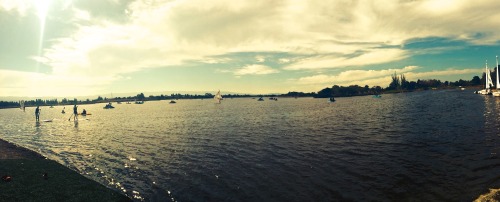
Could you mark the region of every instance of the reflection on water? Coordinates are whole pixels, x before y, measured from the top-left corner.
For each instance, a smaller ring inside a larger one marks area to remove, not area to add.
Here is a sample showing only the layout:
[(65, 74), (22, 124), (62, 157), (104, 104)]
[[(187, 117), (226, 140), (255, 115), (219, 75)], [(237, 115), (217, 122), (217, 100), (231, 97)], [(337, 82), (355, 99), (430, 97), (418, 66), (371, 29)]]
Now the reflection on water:
[(500, 188), (500, 174), (496, 171), (499, 164), (500, 99), (474, 94), (470, 91), (427, 91), (413, 93), (386, 95), (380, 99), (369, 97), (338, 98), (335, 103), (328, 103), (326, 99), (305, 98), (258, 102), (254, 99), (227, 99), (221, 104), (214, 104), (212, 100), (178, 100), (176, 104), (170, 104), (166, 101), (147, 102), (141, 105), (131, 104), (116, 105), (114, 109), (102, 109), (104, 104), (86, 105), (88, 116), (79, 118), (78, 122), (68, 121), (69, 114), (60, 114), (62, 107), (44, 108), (41, 115), (42, 120), (54, 118), (53, 122), (42, 122), (34, 125), (33, 108), (27, 108), (25, 113), (18, 109), (0, 109), (0, 137), (39, 152), (103, 184), (121, 191), (136, 200), (169, 201), (329, 201), (353, 200), (360, 201), (377, 200), (470, 201), (492, 188)]

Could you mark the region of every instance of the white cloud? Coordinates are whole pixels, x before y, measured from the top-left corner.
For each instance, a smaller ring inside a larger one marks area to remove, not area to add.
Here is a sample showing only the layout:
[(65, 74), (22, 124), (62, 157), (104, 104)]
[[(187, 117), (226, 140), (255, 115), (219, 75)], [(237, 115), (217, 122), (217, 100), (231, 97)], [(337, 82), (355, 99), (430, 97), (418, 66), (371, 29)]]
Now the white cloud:
[(337, 68), (353, 66), (359, 66), (384, 63), (399, 60), (407, 57), (405, 51), (398, 49), (373, 49), (371, 50), (366, 50), (366, 52), (358, 56), (353, 57), (343, 56), (315, 56), (302, 59), (297, 62), (290, 65), (284, 67), (284, 69), (291, 70), (310, 69), (333, 68)]
[(33, 2), (34, 1), (24, 0), (14, 0), (16, 1), (8, 0), (0, 0), (0, 12), (3, 10), (10, 12), (14, 12), (22, 16), (26, 15), (26, 13), (31, 6), (32, 8)]
[(278, 59), (278, 63), (280, 64), (284, 64), (289, 63), (292, 61), (288, 58), (282, 58)]
[[(323, 74), (305, 77), (297, 79), (297, 82), (303, 84), (328, 84), (337, 83), (341, 84), (348, 83), (355, 81), (362, 81), (376, 78), (385, 77), (389, 77), (389, 79), (392, 74), (396, 73), (398, 74), (410, 72), (419, 68), (416, 66), (409, 66), (399, 69), (372, 70), (347, 70), (340, 73), (336, 75), (329, 75)], [(364, 83), (362, 82), (357, 84)]]
[(341, 85), (345, 86), (352, 85), (356, 85), (385, 86), (389, 84), (391, 80), (391, 75), (395, 74), (404, 74), (407, 79), (413, 81), (420, 79), (438, 79), (459, 75), (469, 76), (475, 74), (481, 73), (482, 69), (451, 69), (422, 72), (414, 72), (421, 68), (415, 66), (409, 66), (399, 69), (370, 70), (347, 70), (335, 75), (330, 75), (322, 74), (304, 77), (297, 79), (292, 79), (291, 82), (307, 85), (315, 85), (319, 84), (330, 85)]
[(248, 75), (264, 75), (269, 74), (278, 73), (279, 71), (272, 68), (268, 66), (255, 64), (253, 65), (248, 65), (239, 69), (238, 69), (233, 73), (237, 76)]
[[(408, 57), (408, 53), (398, 48), (379, 48), (385, 45), (402, 45), (406, 40), (418, 37), (438, 36), (456, 38), (467, 38), (478, 43), (498, 39), (496, 27), (500, 26), (498, 15), (492, 14), (499, 5), (482, 0), (473, 3), (461, 2), (442, 7), (438, 5), (448, 2), (430, 0), (405, 2), (388, 0), (382, 2), (364, 1), (315, 1), (299, 2), (291, 0), (269, 1), (260, 0), (248, 2), (221, 0), (207, 2), (203, 0), (190, 0), (186, 1), (135, 1), (126, 9), (130, 14), (130, 19), (121, 25), (90, 16), (89, 12), (76, 10), (74, 18), (87, 21), (79, 25), (79, 29), (44, 51), (44, 55), (58, 71), (75, 72), (61, 69), (86, 69), (82, 72), (96, 72), (114, 74), (139, 71), (145, 68), (162, 67), (172, 65), (180, 65), (187, 61), (203, 61), (204, 58), (236, 52), (283, 52), (309, 55), (293, 62), (283, 68), (289, 70), (349, 67), (384, 63), (399, 60)], [(486, 33), (481, 39), (471, 38), (479, 32)], [(265, 57), (257, 56), (257, 62), (265, 62)], [(209, 59), (208, 63), (218, 62)], [(361, 55), (349, 56), (361, 52)]]
[[(53, 5), (52, 9), (57, 8), (72, 9), (72, 18), (67, 19), (75, 29), (68, 32), (53, 34), (57, 39), (50, 39), (41, 56), (31, 57), (52, 68), (51, 79), (63, 81), (75, 75), (100, 84), (105, 77), (111, 81), (124, 74), (141, 71), (145, 69), (178, 65), (182, 65), (189, 61), (198, 61), (212, 64), (225, 63), (231, 60), (226, 58), (233, 53), (246, 52), (287, 53), (286, 57), (278, 60), (285, 70), (316, 70), (321, 69), (358, 67), (392, 62), (410, 57), (410, 53), (400, 48), (407, 41), (415, 38), (438, 37), (453, 39), (459, 39), (478, 44), (489, 44), (499, 42), (500, 13), (500, 4), (493, 0), (458, 1), (442, 0), (424, 0), (416, 1), (382, 0), (378, 1), (364, 0), (313, 0), (307, 1), (285, 0), (270, 1), (266, 0), (244, 1), (218, 0), (209, 1), (199, 0), (174, 1), (168, 0), (149, 1), (137, 0), (132, 2), (122, 11), (127, 18), (122, 21), (112, 21), (94, 16), (92, 11), (75, 8), (70, 0), (51, 1), (65, 5), (57, 7)], [(381, 77), (371, 77), (362, 73), (373, 74), (382, 72), (360, 72), (349, 70), (334, 77), (330, 76), (303, 78), (302, 84), (315, 83), (314, 79), (329, 81), (339, 79), (344, 82), (374, 80)], [(16, 12), (23, 17), (37, 0), (0, 0), (0, 11)], [(241, 68), (233, 73), (238, 76), (244, 75), (277, 73), (278, 71), (267, 66), (252, 65)], [(357, 80), (347, 80), (343, 74), (357, 74)], [(259, 56), (254, 58), (258, 62), (266, 61), (265, 57)], [(439, 75), (441, 71), (427, 73)], [(220, 59), (214, 59), (214, 56), (224, 56)], [(29, 78), (33, 75), (21, 74)], [(117, 4), (121, 1), (113, 0)]]

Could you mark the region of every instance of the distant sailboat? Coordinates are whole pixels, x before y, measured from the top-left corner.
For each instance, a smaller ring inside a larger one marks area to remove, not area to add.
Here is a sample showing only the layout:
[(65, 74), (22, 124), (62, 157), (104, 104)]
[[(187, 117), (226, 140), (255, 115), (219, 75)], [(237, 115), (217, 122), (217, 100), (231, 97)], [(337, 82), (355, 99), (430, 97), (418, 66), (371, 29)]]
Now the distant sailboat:
[(24, 112), (25, 110), (25, 101), (24, 100), (20, 100), (19, 103), (20, 103), (20, 107)]
[(487, 65), (487, 61), (486, 63), (485, 70), (485, 89), (482, 90), (477, 93), (485, 95), (491, 95), (492, 93), (490, 87), (494, 86), (493, 85), (491, 78), (491, 73)]
[(500, 89), (499, 74), (498, 56), (496, 56), (496, 69), (497, 67), (496, 72), (496, 92), (491, 93), (494, 95), (492, 96), (500, 97)]
[(220, 104), (222, 102), (220, 101), (224, 99), (223, 98), (220, 92), (220, 89), (214, 97), (214, 101), (215, 99), (216, 103)]

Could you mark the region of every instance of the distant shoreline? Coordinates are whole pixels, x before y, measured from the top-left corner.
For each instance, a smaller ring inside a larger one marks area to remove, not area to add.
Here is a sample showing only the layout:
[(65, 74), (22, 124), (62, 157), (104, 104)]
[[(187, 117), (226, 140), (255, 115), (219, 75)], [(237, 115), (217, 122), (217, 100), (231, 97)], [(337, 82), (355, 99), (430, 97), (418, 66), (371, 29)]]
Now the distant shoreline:
[[(169, 97), (158, 98), (157, 96), (149, 97), (145, 98), (141, 100), (137, 100), (129, 98), (116, 98), (104, 100), (99, 100), (85, 101), (79, 100), (77, 104), (78, 105), (98, 104), (102, 103), (104, 104), (108, 103), (125, 102), (146, 101), (151, 101), (174, 100), (187, 100), (208, 99), (212, 99), (212, 97), (195, 97), (190, 95), (181, 95), (181, 97)], [(283, 94), (279, 95), (227, 95), (223, 98), (246, 98), (267, 97), (290, 98), (300, 97), (302, 98), (306, 97), (313, 98), (326, 98), (324, 97), (319, 97), (312, 95), (306, 94), (305, 96), (304, 94), (297, 96), (292, 96), (288, 94)], [(405, 93), (412, 92), (427, 91), (424, 89), (418, 89), (413, 91), (404, 91), (394, 90), (386, 91), (379, 94), (386, 94)], [(56, 107), (57, 106), (71, 106), (75, 104), (69, 103), (60, 103), (56, 105), (44, 104), (38, 105), (38, 106), (48, 107), (52, 106)], [(1, 109), (21, 108), (18, 104), (17, 106), (0, 106), (0, 110)], [(457, 87), (449, 88), (432, 88), (426, 90), (444, 90), (457, 89)], [(467, 86), (466, 89), (481, 89), (482, 86)], [(366, 96), (370, 96), (371, 94), (365, 95), (340, 96), (333, 96), (336, 97), (343, 97)], [(37, 105), (26, 105), (25, 108), (36, 107)], [(182, 96), (187, 96), (183, 98)]]

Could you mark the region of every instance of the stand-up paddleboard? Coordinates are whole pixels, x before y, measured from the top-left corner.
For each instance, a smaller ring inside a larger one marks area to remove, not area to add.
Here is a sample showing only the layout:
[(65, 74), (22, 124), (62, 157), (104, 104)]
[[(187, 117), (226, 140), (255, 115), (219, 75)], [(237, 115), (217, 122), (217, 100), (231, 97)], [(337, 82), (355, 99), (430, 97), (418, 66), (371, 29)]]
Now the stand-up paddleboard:
[(54, 120), (52, 119), (46, 119), (48, 120), (43, 120), (43, 122), (52, 122)]

